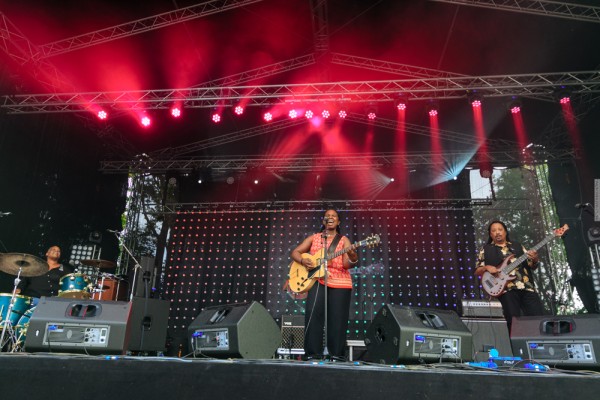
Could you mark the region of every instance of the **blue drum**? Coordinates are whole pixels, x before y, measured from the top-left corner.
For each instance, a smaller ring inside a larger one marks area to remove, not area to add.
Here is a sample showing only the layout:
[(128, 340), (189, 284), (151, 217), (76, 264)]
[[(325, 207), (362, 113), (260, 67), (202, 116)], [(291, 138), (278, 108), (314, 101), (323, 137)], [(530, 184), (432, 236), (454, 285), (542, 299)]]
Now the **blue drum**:
[(92, 283), (87, 275), (79, 273), (72, 273), (62, 277), (59, 282), (59, 286), (58, 297), (68, 298), (87, 299), (91, 298), (91, 291)]
[(36, 307), (32, 307), (25, 312), (20, 318), (15, 328), (15, 333), (17, 346), (18, 346), (22, 349), (24, 346), (25, 341), (27, 332), (27, 329), (29, 325), (29, 321)]
[(31, 297), (19, 295), (15, 295), (14, 301), (12, 309), (11, 315), (7, 317), (10, 304), (12, 296), (12, 294), (8, 293), (0, 293), (0, 329), (3, 329), (6, 319), (8, 319), (13, 327), (18, 323), (19, 320), (24, 314), (32, 305), (33, 300)]

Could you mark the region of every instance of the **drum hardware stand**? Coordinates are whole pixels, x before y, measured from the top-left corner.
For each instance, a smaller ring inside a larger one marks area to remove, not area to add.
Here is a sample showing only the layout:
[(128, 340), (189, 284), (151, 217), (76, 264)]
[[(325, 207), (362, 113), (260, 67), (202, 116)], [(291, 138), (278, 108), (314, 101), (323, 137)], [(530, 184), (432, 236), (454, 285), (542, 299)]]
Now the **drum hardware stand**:
[(138, 270), (142, 268), (139, 262), (135, 257), (130, 250), (126, 245), (122, 239), (120, 232), (110, 230), (110, 232), (114, 233), (118, 240), (120, 244), (134, 261), (135, 263), (134, 269), (133, 282), (131, 286), (131, 291), (129, 301), (132, 301), (134, 296), (135, 291), (137, 282), (137, 274)]
[[(2, 332), (0, 336), (0, 350), (1, 352), (5, 345), (10, 343), (9, 350), (10, 348), (10, 352), (15, 352), (17, 348), (17, 344), (18, 342), (10, 318), (12, 313), (13, 307), (15, 301), (16, 293), (17, 288), (21, 280), (20, 281), (21, 268), (19, 268), (18, 274), (14, 281), (14, 287), (12, 293), (11, 299), (8, 307), (5, 320), (1, 322), (2, 328)], [(4, 339), (7, 332), (9, 336), (5, 344), (5, 339)]]

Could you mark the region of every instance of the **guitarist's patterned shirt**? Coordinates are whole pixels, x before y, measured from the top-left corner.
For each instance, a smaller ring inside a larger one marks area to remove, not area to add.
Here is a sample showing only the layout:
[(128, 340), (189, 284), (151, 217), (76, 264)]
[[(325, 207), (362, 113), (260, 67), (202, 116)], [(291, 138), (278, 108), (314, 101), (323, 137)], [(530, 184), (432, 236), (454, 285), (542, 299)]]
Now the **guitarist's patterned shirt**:
[[(513, 253), (517, 258), (527, 251), (520, 243), (514, 242), (508, 242), (502, 246), (494, 243), (486, 244), (479, 252), (476, 268), (488, 265), (498, 266), (503, 262), (505, 258)], [(508, 282), (505, 289), (507, 291), (515, 289), (524, 290), (535, 292), (535, 286), (531, 272), (534, 267), (532, 260), (528, 259), (512, 271), (510, 274), (516, 276), (516, 279)]]
[[(352, 289), (352, 280), (351, 275), (348, 270), (345, 269), (343, 265), (343, 255), (331, 259), (328, 265), (328, 272), (327, 287), (338, 288)], [(322, 238), (320, 234), (314, 234), (311, 248), (309, 253), (314, 254), (323, 248)], [(344, 249), (344, 244), (343, 240), (340, 240), (337, 245), (335, 251), (335, 253)], [(320, 284), (324, 284), (324, 279), (319, 279)]]

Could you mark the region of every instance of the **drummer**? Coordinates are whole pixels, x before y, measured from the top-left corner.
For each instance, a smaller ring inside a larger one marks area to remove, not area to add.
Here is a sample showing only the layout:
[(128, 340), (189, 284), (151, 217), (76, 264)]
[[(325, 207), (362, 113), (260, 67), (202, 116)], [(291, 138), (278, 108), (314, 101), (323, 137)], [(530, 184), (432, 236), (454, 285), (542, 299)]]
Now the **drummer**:
[(60, 279), (65, 275), (73, 273), (74, 269), (69, 265), (60, 263), (61, 251), (60, 246), (51, 246), (46, 253), (46, 259), (48, 266), (48, 272), (40, 276), (22, 278), (17, 290), (17, 292), (25, 296), (29, 296), (38, 299), (43, 296), (50, 297), (57, 296), (60, 288)]

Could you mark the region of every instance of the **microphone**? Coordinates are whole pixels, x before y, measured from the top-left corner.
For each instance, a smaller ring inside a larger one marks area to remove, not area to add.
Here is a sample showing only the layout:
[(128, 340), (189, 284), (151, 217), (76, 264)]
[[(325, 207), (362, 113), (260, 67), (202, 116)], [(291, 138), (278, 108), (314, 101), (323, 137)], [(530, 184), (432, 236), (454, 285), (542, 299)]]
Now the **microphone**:
[(575, 203), (575, 208), (580, 209), (587, 207), (589, 207), (592, 205), (589, 203), (577, 203), (576, 205)]

